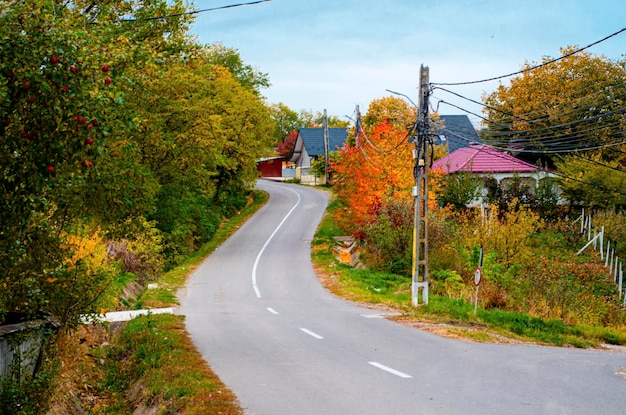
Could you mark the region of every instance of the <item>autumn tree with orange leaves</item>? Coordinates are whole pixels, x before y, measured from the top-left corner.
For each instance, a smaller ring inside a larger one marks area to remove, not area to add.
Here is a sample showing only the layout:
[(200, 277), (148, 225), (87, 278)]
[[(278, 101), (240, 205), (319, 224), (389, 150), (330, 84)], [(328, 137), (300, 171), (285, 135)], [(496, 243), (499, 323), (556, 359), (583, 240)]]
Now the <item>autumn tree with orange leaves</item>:
[[(337, 161), (332, 164), (333, 174), (333, 183), (338, 200), (343, 208), (337, 211), (335, 219), (342, 228), (359, 238), (365, 248), (368, 265), (373, 268), (392, 272), (403, 273), (410, 270), (410, 255), (412, 220), (412, 188), (414, 184), (412, 151), (413, 145), (408, 138), (406, 126), (412, 111), (407, 110), (407, 123), (385, 117), (385, 108), (390, 100), (397, 104), (393, 98), (385, 98), (370, 104), (376, 113), (376, 117), (364, 117), (365, 125), (357, 132), (354, 146), (347, 146), (340, 150)], [(375, 119), (376, 125), (368, 125), (368, 119)], [(398, 114), (397, 105), (393, 105), (394, 113)], [(400, 105), (406, 105), (400, 100)]]
[[(375, 269), (409, 275), (412, 251), (414, 201), (411, 190), (415, 184), (413, 152), (414, 148), (410, 132), (416, 118), (415, 108), (409, 105), (402, 99), (391, 96), (372, 101), (363, 120), (363, 126), (354, 134), (353, 145), (344, 147), (333, 164), (333, 183), (341, 209), (336, 211), (335, 220), (343, 229), (357, 237), (365, 248), (367, 265)], [(440, 175), (435, 174), (429, 185), (429, 210), (436, 207), (436, 193), (440, 190), (442, 183)]]
[(337, 219), (348, 230), (354, 232), (371, 221), (376, 208), (387, 199), (401, 199), (410, 200), (412, 187), (414, 180), (412, 176), (412, 144), (407, 141), (406, 132), (394, 127), (386, 121), (384, 121), (373, 128), (371, 134), (361, 134), (358, 145), (344, 148), (340, 150), (339, 159), (333, 166), (334, 184), (338, 199), (346, 206)]

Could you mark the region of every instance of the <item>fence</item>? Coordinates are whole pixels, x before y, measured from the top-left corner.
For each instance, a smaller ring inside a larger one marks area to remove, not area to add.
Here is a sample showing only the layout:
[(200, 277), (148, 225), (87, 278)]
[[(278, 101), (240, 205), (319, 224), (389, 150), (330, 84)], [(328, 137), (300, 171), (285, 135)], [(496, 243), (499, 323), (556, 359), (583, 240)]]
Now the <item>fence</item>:
[(578, 256), (586, 249), (592, 245), (594, 250), (599, 250), (601, 260), (604, 260), (604, 266), (608, 268), (609, 275), (617, 285), (618, 289), (618, 301), (623, 301), (623, 304), (626, 308), (626, 293), (623, 287), (623, 261), (616, 254), (616, 249), (617, 245), (614, 241), (613, 245), (610, 240), (606, 240), (606, 248), (604, 244), (604, 225), (598, 230), (592, 230), (592, 219), (591, 215), (585, 215), (584, 208), (581, 215), (575, 222), (580, 221), (580, 233), (586, 235), (588, 241), (577, 253)]
[(48, 320), (36, 320), (22, 323), (4, 325), (0, 326), (0, 380), (11, 379), (18, 382), (28, 380), (34, 373), (40, 360), (42, 349), (42, 343), (45, 337), (45, 331), (52, 327), (57, 327), (56, 321)]

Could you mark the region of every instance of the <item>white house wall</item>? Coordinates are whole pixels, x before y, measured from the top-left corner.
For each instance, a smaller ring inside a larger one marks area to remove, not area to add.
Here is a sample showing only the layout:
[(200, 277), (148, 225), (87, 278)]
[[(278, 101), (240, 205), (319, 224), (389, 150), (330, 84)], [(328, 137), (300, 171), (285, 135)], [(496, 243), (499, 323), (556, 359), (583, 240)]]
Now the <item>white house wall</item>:
[[(536, 188), (540, 180), (547, 178), (553, 178), (556, 176), (551, 173), (543, 171), (528, 173), (501, 173), (483, 174), (479, 174), (480, 178), (492, 177), (497, 180), (498, 184), (502, 184), (503, 179), (508, 179), (519, 178), (524, 179), (524, 178), (533, 180)], [(488, 192), (486, 187), (482, 186), (481, 195), (468, 204), (468, 207), (479, 207), (484, 206), (484, 201), (487, 197)], [(565, 204), (566, 200), (560, 197), (560, 189), (556, 188), (557, 192), (559, 195), (559, 204)]]

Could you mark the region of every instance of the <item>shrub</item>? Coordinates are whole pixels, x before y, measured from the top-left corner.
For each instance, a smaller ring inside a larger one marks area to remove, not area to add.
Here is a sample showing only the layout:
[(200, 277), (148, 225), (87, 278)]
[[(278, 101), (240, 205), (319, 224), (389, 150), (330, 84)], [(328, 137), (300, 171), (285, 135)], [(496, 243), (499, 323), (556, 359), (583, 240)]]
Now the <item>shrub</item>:
[(431, 293), (435, 295), (444, 295), (455, 300), (464, 300), (469, 302), (472, 300), (473, 290), (471, 286), (466, 282), (463, 279), (456, 271), (447, 269), (441, 269), (430, 272), (430, 281)]
[(366, 263), (372, 268), (380, 271), (411, 275), (413, 232), (413, 207), (411, 203), (405, 200), (399, 200), (387, 199), (375, 208), (373, 218), (363, 230), (364, 238), (364, 246), (366, 253)]
[(481, 182), (477, 175), (467, 172), (460, 172), (453, 174), (445, 175), (443, 188), (437, 198), (439, 205), (443, 207), (447, 205), (451, 205), (457, 210), (463, 210), (467, 209), (467, 205), (471, 203), (475, 198), (479, 196), (481, 188)]
[(488, 215), (483, 218), (471, 217), (464, 223), (464, 235), (463, 239), (465, 246), (469, 248), (477, 247), (484, 247), (485, 252), (494, 251), (499, 259), (506, 267), (515, 263), (522, 266), (533, 261), (536, 255), (529, 245), (532, 235), (539, 231), (543, 226), (540, 217), (528, 209), (521, 207), (515, 212), (510, 211), (502, 212), (498, 207), (491, 205)]

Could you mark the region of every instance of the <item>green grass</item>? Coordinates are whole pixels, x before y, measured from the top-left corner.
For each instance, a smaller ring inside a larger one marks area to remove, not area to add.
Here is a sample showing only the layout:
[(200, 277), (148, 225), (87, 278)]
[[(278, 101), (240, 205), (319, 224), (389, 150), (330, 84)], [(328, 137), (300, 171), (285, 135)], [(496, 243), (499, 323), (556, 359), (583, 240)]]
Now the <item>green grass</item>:
[[(102, 308), (109, 310), (114, 310), (118, 308), (121, 300), (121, 296), (125, 288), (131, 283), (137, 280), (138, 277), (134, 274), (125, 272), (116, 275), (108, 288), (104, 293), (101, 300)], [(125, 304), (126, 308), (132, 304)]]
[[(618, 345), (626, 345), (626, 333), (613, 328), (567, 325), (563, 321), (554, 319), (543, 319), (524, 313), (495, 309), (486, 310), (479, 307), (475, 316), (473, 304), (466, 301), (430, 294), (428, 305), (415, 308), (411, 304), (411, 282), (410, 277), (375, 272), (363, 269), (357, 270), (338, 262), (332, 251), (334, 244), (333, 237), (346, 234), (335, 225), (331, 214), (327, 214), (322, 221), (313, 241), (313, 261), (317, 269), (331, 277), (323, 278), (327, 287), (338, 295), (354, 301), (390, 306), (401, 312), (403, 320), (410, 319), (444, 323), (474, 328), (478, 327), (498, 335), (520, 340), (559, 346), (571, 346), (583, 348), (596, 347), (603, 343)], [(491, 337), (487, 334), (480, 335), (473, 331), (465, 336), (469, 338), (484, 340)], [(339, 207), (334, 203), (330, 203), (328, 213)], [(553, 239), (559, 239), (554, 235), (549, 235)]]
[(114, 338), (111, 344), (101, 351), (105, 372), (100, 387), (110, 398), (107, 405), (95, 412), (101, 414), (130, 414), (140, 406), (149, 407), (157, 413), (177, 413), (184, 409), (185, 413), (208, 414), (212, 413), (231, 414), (242, 414), (241, 409), (236, 405), (234, 396), (210, 370), (194, 347), (185, 331), (184, 317), (164, 314), (138, 317), (127, 323), (122, 333)]

